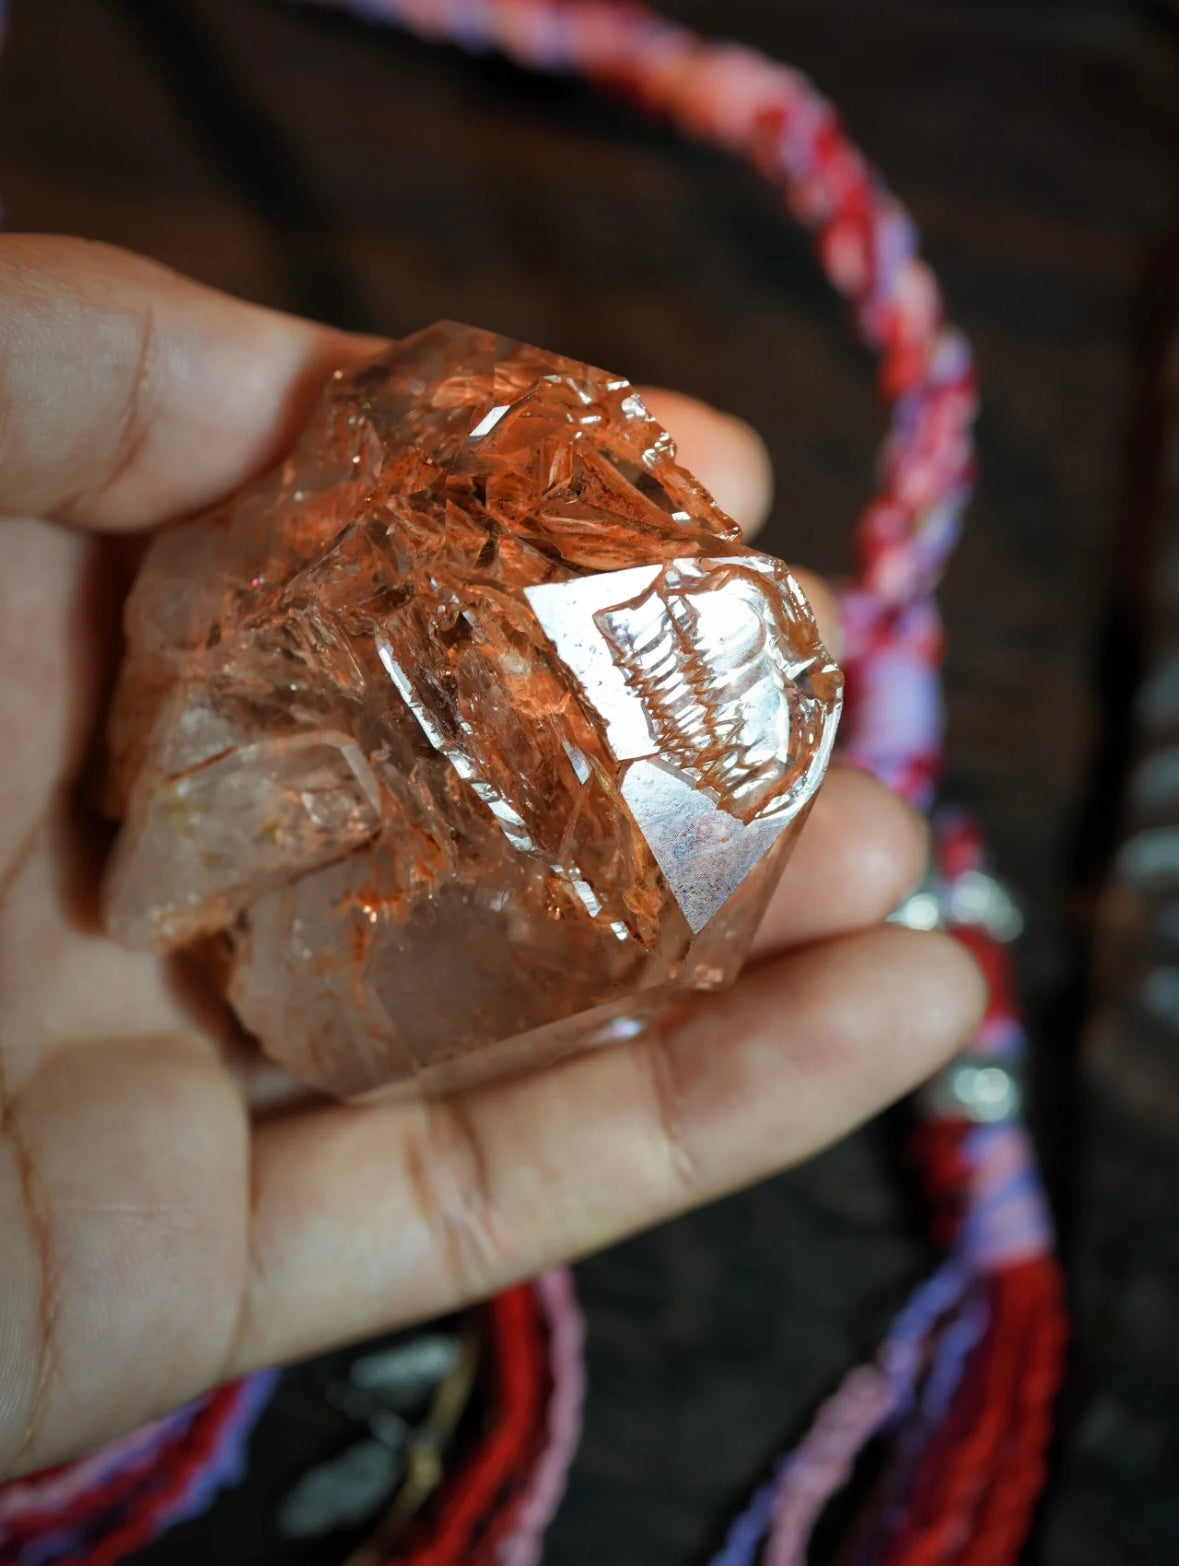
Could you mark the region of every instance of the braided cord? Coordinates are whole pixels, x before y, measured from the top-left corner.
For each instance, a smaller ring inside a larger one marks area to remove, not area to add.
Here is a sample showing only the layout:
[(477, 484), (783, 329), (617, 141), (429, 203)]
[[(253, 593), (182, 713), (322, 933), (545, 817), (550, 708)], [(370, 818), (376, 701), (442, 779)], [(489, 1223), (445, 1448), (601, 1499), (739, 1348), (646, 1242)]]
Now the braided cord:
[[(475, 52), (498, 51), (524, 68), (582, 76), (671, 121), (681, 132), (740, 154), (780, 190), (787, 210), (814, 232), (819, 261), (849, 303), (857, 332), (880, 356), (879, 390), (891, 413), (875, 490), (856, 528), (856, 573), (842, 600), (849, 699), (843, 755), (925, 809), (932, 805), (940, 754), (942, 633), (933, 594), (956, 538), (974, 474), (975, 376), (967, 344), (946, 320), (940, 291), (918, 252), (913, 222), (842, 130), (835, 110), (802, 75), (744, 47), (709, 42), (643, 6), (611, 0), (327, 0), (357, 12)], [(932, 1163), (941, 1149), (943, 1182), (933, 1187), (950, 1262), (898, 1320), (876, 1362), (850, 1374), (795, 1453), (784, 1459), (732, 1530), (714, 1566), (735, 1566), (754, 1558), (768, 1529), (765, 1566), (802, 1561), (813, 1525), (868, 1440), (895, 1424), (889, 1522), (876, 1530), (875, 1559), (913, 1565), (966, 1560), (998, 1566), (1012, 1558), (1027, 1528), (1060, 1367), (1063, 1319), (1050, 1231), (1028, 1138), (1019, 1124), (966, 1137), (961, 1126), (933, 1116), (918, 1137), (918, 1153)], [(1007, 989), (1000, 983), (975, 1047), (993, 1049), (997, 1035), (1024, 1048)], [(943, 832), (942, 872), (948, 887), (975, 853), (967, 824)], [(959, 1281), (958, 1297), (924, 1320), (949, 1278)]]
[[(933, 594), (958, 533), (973, 477), (974, 371), (966, 342), (946, 320), (938, 285), (920, 256), (913, 222), (844, 132), (834, 109), (801, 74), (743, 46), (710, 42), (630, 0), (320, 0), (366, 18), (477, 53), (497, 51), (524, 68), (579, 76), (667, 119), (686, 135), (736, 152), (780, 190), (786, 210), (814, 233), (819, 262), (847, 302), (859, 337), (879, 354), (879, 391), (891, 415), (875, 488), (855, 531), (855, 574), (842, 600), (849, 696), (843, 755), (922, 807), (931, 805), (940, 755), (942, 634)], [(947, 1260), (900, 1316), (875, 1361), (850, 1373), (795, 1452), (784, 1457), (731, 1530), (713, 1566), (746, 1566), (764, 1546), (765, 1566), (804, 1561), (812, 1527), (870, 1439), (891, 1437), (892, 1456), (877, 1512), (853, 1553), (859, 1566), (1008, 1566), (1020, 1546), (1038, 1488), (1063, 1349), (1064, 1320), (1047, 1216), (1028, 1139), (1019, 1123), (979, 1130), (941, 1112), (927, 1116), (914, 1144)], [(415, 1562), (534, 1566), (575, 1448), (583, 1393), (580, 1319), (567, 1275), (558, 1273), (500, 1298), (490, 1316), (508, 1365), (501, 1374), (501, 1417)], [(240, 1473), (243, 1442), (273, 1382), (252, 1377), (90, 1460), (0, 1491), (0, 1546), (16, 1541), (12, 1559), (105, 1566), (132, 1552)], [(1010, 1058), (1024, 1051), (1003, 953), (968, 929), (959, 929), (991, 978), (991, 1010), (972, 1049)], [(982, 861), (970, 824), (953, 817), (940, 842), (943, 891)], [(538, 1414), (537, 1320), (548, 1332), (547, 1416)], [(70, 1543), (113, 1510), (120, 1517), (83, 1553)]]

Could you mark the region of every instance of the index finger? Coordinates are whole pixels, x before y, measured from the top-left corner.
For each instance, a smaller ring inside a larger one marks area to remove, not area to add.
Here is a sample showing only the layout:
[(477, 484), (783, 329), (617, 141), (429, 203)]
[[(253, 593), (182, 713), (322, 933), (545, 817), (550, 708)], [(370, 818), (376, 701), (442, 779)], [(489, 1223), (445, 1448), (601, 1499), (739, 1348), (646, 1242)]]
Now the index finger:
[(330, 370), (375, 351), (379, 344), (234, 299), (129, 253), (85, 240), (11, 234), (0, 239), (0, 513), (50, 518), (103, 529), (134, 529), (212, 504), (277, 460), (297, 432)]

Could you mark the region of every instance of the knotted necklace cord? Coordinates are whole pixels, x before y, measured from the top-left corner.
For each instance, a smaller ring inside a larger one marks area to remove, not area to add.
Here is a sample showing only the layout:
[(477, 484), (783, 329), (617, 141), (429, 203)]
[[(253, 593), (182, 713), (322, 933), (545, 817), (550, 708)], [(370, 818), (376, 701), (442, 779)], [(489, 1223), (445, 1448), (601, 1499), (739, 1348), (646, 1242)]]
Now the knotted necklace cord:
[[(931, 808), (940, 759), (942, 635), (933, 594), (955, 542), (974, 476), (975, 375), (968, 345), (950, 324), (909, 215), (844, 132), (835, 110), (801, 74), (743, 46), (708, 41), (646, 7), (619, 0), (327, 0), (354, 12), (475, 53), (496, 51), (523, 68), (579, 77), (669, 121), (684, 134), (739, 154), (781, 192), (787, 211), (813, 232), (820, 264), (848, 303), (858, 335), (879, 354), (879, 392), (891, 415), (874, 493), (855, 528), (855, 575), (842, 596), (849, 695), (843, 755), (925, 809)], [(802, 1562), (814, 1524), (870, 1439), (886, 1436), (891, 1453), (878, 1514), (860, 1519), (853, 1560), (895, 1566), (1001, 1566), (1014, 1558), (1026, 1534), (1041, 1478), (1066, 1329), (1051, 1228), (1028, 1136), (1018, 1118), (979, 1126), (944, 1104), (927, 1114), (913, 1141), (949, 1258), (896, 1322), (876, 1361), (850, 1375), (733, 1527), (713, 1566), (742, 1566), (761, 1553), (765, 1566)], [(970, 1052), (1013, 1067), (1025, 1051), (1001, 940), (954, 916), (955, 888), (983, 873), (982, 845), (973, 825), (954, 813), (939, 819), (936, 899), (945, 923), (975, 950), (990, 977), (990, 1007)], [(517, 1566), (537, 1560), (548, 1505), (524, 1509), (494, 1559)], [(560, 1400), (569, 1364), (554, 1367), (554, 1399)], [(556, 1437), (545, 1470), (545, 1494), (552, 1494)]]
[[(947, 321), (937, 282), (919, 254), (915, 225), (844, 131), (835, 110), (801, 74), (747, 47), (708, 40), (629, 0), (318, 0), (472, 53), (498, 52), (522, 68), (582, 78), (745, 160), (780, 191), (787, 211), (811, 231), (825, 275), (848, 302), (858, 336), (879, 354), (879, 392), (890, 414), (875, 490), (855, 529), (855, 571), (841, 598), (849, 692), (842, 756), (929, 811), (940, 765), (942, 633), (933, 595), (955, 541), (974, 476), (975, 375), (967, 343)], [(920, 1097), (912, 1154), (922, 1173), (942, 1265), (897, 1318), (875, 1360), (851, 1372), (732, 1525), (712, 1566), (791, 1566), (804, 1562), (814, 1526), (870, 1441), (884, 1443), (883, 1473), (840, 1554), (855, 1566), (1009, 1566), (1018, 1556), (1041, 1484), (1066, 1335), (1062, 1285), (1036, 1161), (1017, 1109), (992, 1118), (943, 1093)], [(365, 1558), (433, 1566), (535, 1566), (577, 1445), (584, 1384), (583, 1329), (569, 1273), (560, 1269), (493, 1302), (488, 1323), (496, 1369), (495, 1412), (483, 1441), (445, 1488), (430, 1536)], [(0, 1489), (0, 1546), (4, 1559), (74, 1566), (113, 1566), (243, 1477), (246, 1439), (275, 1382), (270, 1372), (219, 1391), (88, 1459)], [(977, 828), (957, 812), (935, 816), (936, 862), (922, 918), (934, 917), (973, 950), (989, 980), (990, 1007), (967, 1056), (1007, 1079), (1025, 1054), (1003, 930), (964, 893), (990, 884)]]

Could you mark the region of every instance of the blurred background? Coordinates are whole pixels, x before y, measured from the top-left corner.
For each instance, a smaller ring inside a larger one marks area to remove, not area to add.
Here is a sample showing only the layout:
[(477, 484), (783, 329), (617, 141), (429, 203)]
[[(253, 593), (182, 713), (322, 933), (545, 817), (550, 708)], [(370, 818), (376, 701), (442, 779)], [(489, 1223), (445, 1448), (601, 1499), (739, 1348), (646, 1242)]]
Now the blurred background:
[[(929, 255), (981, 363), (981, 485), (943, 599), (949, 631), (949, 796), (977, 811), (1028, 923), (1017, 961), (1036, 1048), (1033, 1109), (1073, 1290), (1078, 1332), (1047, 1499), (1026, 1559), (1044, 1566), (1155, 1566), (1179, 1559), (1179, 1255), (1179, 905), (1170, 901), (1179, 870), (1179, 481), (1179, 7), (1114, 0), (677, 0), (664, 8), (683, 21), (754, 44), (810, 73), (917, 218)], [(838, 574), (883, 428), (870, 368), (800, 237), (752, 176), (572, 84), (548, 82), (284, 0), (15, 0), (0, 68), (0, 196), (9, 228), (74, 232), (128, 246), (231, 292), (355, 328), (399, 335), (442, 316), (458, 317), (708, 399), (757, 425), (774, 455), (779, 495), (767, 547)], [(801, 1170), (591, 1260), (577, 1270), (590, 1330), (588, 1430), (545, 1558), (555, 1566), (680, 1566), (704, 1559), (737, 1500), (846, 1368), (866, 1355), (930, 1259), (888, 1118)]]

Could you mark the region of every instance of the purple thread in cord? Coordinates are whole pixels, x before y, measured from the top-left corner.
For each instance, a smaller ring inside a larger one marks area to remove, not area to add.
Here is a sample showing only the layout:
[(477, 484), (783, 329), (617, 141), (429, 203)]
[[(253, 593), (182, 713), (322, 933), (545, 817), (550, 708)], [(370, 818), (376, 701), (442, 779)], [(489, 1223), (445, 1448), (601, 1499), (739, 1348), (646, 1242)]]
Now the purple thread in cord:
[[(920, 1361), (915, 1350), (940, 1317), (955, 1306), (967, 1286), (968, 1276), (959, 1257), (951, 1257), (915, 1294), (895, 1320), (880, 1356), (881, 1366), (888, 1382), (890, 1408), (901, 1401), (911, 1386)], [(748, 1506), (732, 1524), (720, 1551), (713, 1559), (711, 1566), (749, 1566), (767, 1529), (781, 1493), (789, 1485), (798, 1465), (806, 1458), (825, 1411), (843, 1396), (848, 1385), (847, 1379), (819, 1416), (803, 1445), (778, 1460), (771, 1478), (758, 1489)], [(876, 1419), (870, 1429), (858, 1431), (857, 1452), (881, 1422)]]

